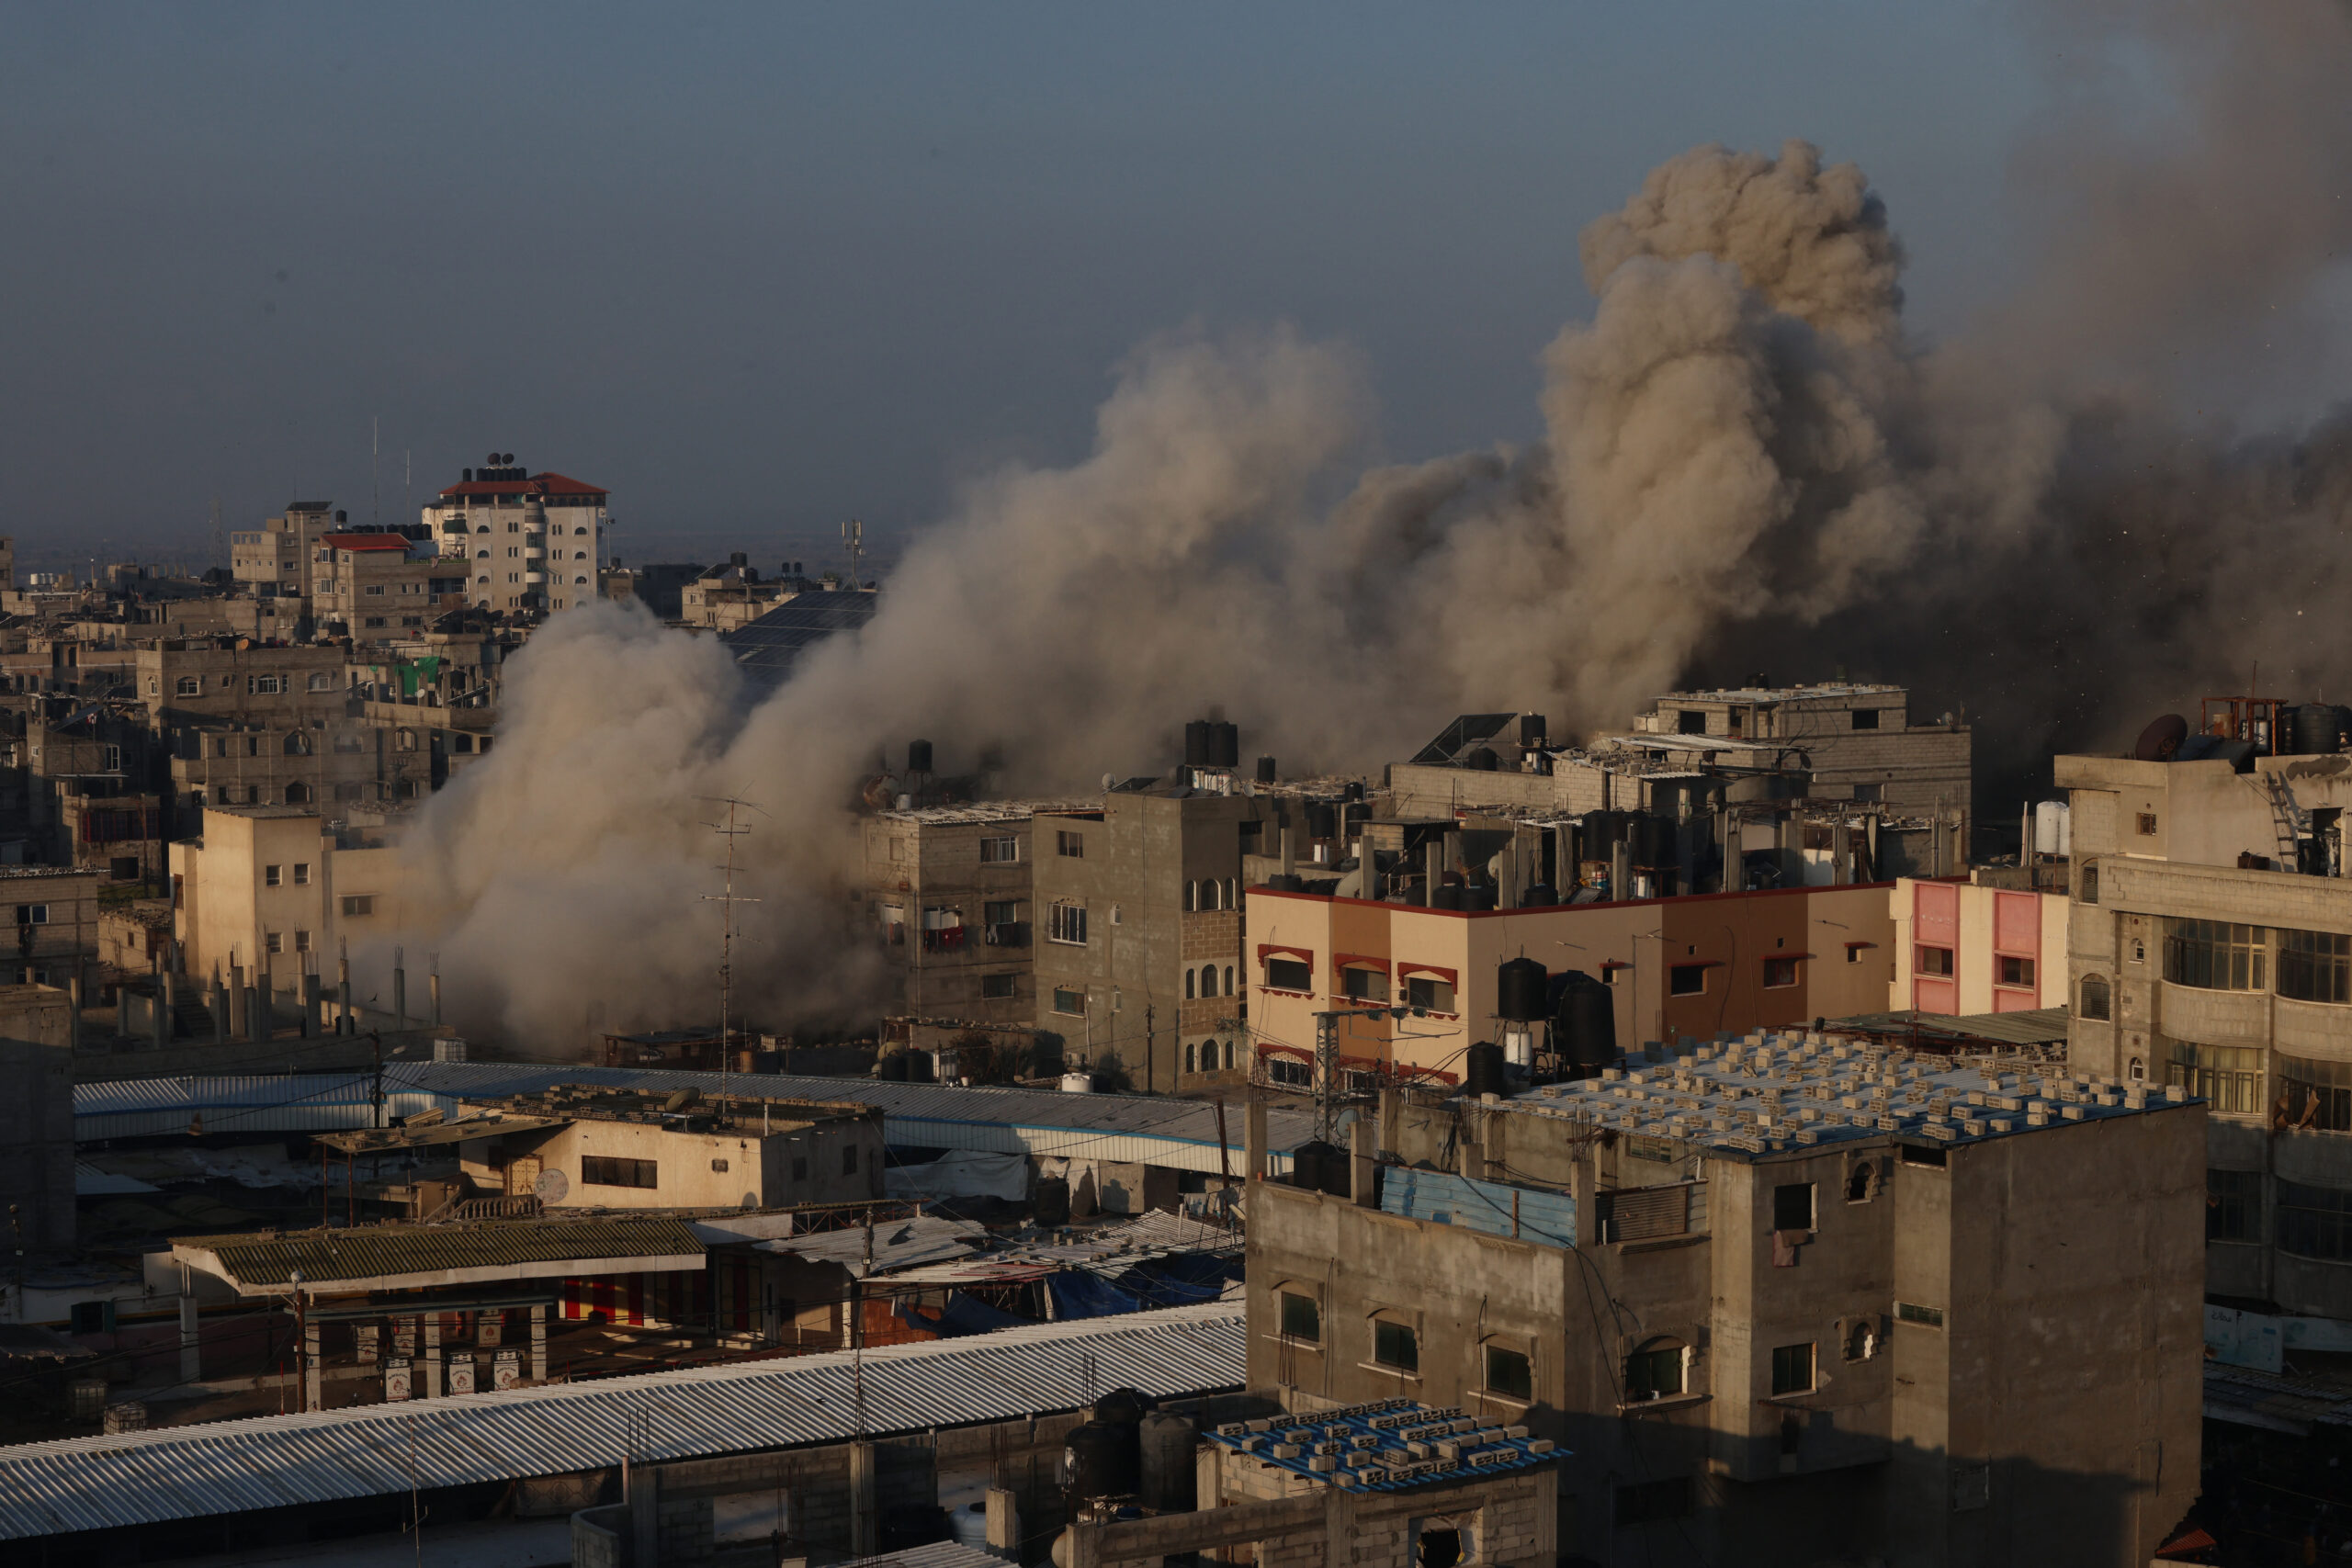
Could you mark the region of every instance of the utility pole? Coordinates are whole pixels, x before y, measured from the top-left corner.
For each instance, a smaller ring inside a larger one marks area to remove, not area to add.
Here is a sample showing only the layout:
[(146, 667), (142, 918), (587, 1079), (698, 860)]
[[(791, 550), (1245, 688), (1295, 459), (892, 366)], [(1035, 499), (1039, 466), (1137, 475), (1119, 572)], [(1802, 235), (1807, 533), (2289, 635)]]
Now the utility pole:
[(1145, 1093), (1156, 1093), (1156, 1006), (1148, 1001), (1146, 1008), (1147, 1026), (1147, 1069)]
[(757, 898), (738, 897), (734, 891), (736, 839), (752, 829), (736, 825), (739, 807), (758, 808), (751, 803), (735, 797), (724, 797), (728, 811), (724, 824), (713, 823), (707, 825), (727, 840), (727, 857), (722, 868), (726, 878), (722, 896), (703, 896), (702, 901), (721, 902), (723, 911), (721, 964), (718, 968), (720, 1005), (719, 1033), (721, 1076), (720, 1097), (723, 1100), (728, 1091), (728, 1079), (731, 1067), (730, 1034), (731, 1001), (731, 950), (734, 906), (740, 902), (760, 902)]
[(850, 585), (852, 589), (861, 589), (863, 585), (859, 564), (862, 554), (862, 522), (854, 518), (842, 524), (842, 534), (850, 560)]
[(378, 1030), (370, 1029), (371, 1052), (373, 1062), (373, 1085), (371, 1098), (371, 1128), (382, 1128), (385, 1100), (383, 1086), (383, 1060), (380, 1034)]
[(1327, 1010), (1315, 1012), (1316, 1044), (1315, 1092), (1317, 1102), (1317, 1138), (1328, 1144), (1333, 1135), (1336, 1119), (1337, 1019), (1341, 1015), (1337, 1011)]

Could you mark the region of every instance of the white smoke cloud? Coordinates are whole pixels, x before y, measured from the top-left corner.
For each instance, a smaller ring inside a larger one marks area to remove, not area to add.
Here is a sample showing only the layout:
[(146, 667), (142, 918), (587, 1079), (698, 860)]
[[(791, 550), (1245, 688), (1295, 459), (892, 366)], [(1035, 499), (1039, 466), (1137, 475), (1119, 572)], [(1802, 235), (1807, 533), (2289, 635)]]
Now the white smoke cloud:
[[(1670, 161), (1583, 236), (1594, 310), (1544, 350), (1544, 443), (1362, 471), (1370, 396), (1352, 355), (1282, 331), (1248, 338), (1187, 333), (1145, 346), (1123, 368), (1082, 462), (992, 475), (908, 550), (868, 627), (814, 648), (787, 685), (764, 697), (743, 690), (720, 649), (604, 607), (556, 618), (514, 662), (498, 750), (429, 805), (413, 850), (455, 996), (550, 1055), (573, 1048), (593, 1009), (616, 1026), (707, 1020), (716, 1009), (715, 796), (754, 799), (741, 976), (747, 1006), (776, 1021), (867, 1004), (876, 967), (843, 897), (860, 851), (847, 805), (881, 750), (923, 735), (954, 770), (1001, 746), (1017, 789), (1061, 792), (1170, 761), (1182, 723), (1216, 704), (1286, 762), (1377, 769), (1462, 709), (1544, 708), (1560, 731), (1623, 723), (1641, 701), (1697, 674), (1822, 677), (1838, 661), (1999, 720), (1978, 750), (2026, 757), (2051, 734), (2090, 745), (2192, 682), (2269, 647), (2305, 681), (2345, 674), (2334, 638), (2352, 446), (2337, 430), (2253, 446), (2184, 429), (2115, 369), (2089, 388), (2061, 360), (2088, 344), (2128, 370), (2128, 322), (2156, 335), (2220, 288), (2246, 242), (2195, 240), (2110, 292), (2074, 333), (2021, 330), (2127, 262), (2102, 235), (2157, 236), (2136, 207), (2052, 241), (2049, 296), (2020, 300), (1975, 340), (1926, 348), (1903, 331), (1900, 247), (1861, 172), (1792, 141), (1773, 157), (1703, 147)], [(2131, 192), (2189, 223), (2208, 197), (2256, 224), (2342, 173), (2352, 141), (2338, 107), (2324, 149), (2233, 169), (2213, 162), (2278, 119), (2245, 80), (2298, 50), (2352, 64), (2337, 13), (2260, 0), (2196, 77), (2187, 164), (2133, 164), (2107, 143), (2086, 170), (2138, 169)], [(2262, 288), (2286, 300), (2324, 270), (2339, 220), (2281, 220), (2288, 259), (2266, 259)], [(2308, 96), (2346, 79), (2295, 58), (2285, 79)]]

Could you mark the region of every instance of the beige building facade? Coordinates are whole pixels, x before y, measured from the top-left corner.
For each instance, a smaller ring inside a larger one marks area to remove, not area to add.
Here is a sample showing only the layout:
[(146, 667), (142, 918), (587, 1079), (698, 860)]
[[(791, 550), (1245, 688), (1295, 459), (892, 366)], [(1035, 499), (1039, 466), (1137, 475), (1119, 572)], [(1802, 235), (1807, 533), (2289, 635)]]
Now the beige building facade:
[(380, 829), (328, 826), (314, 807), (208, 807), (200, 837), (170, 845), (175, 932), (184, 973), (198, 976), (226, 976), (232, 965), (267, 975), (277, 987), (299, 986), (304, 974), (334, 977), (341, 947), (397, 941), (403, 909), (400, 860)]
[(1899, 878), (1890, 892), (1895, 935), (1889, 1010), (1954, 1015), (1976, 1015), (2067, 1006), (2068, 901), (2064, 896), (1983, 886), (1956, 879)]

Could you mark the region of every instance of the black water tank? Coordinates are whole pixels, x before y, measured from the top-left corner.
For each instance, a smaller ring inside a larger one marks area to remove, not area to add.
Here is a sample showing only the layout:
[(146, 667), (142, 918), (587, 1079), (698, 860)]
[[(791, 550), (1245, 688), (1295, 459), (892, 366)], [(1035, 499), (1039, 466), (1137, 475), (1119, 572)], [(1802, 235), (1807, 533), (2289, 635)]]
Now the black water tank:
[(904, 1082), (909, 1079), (909, 1067), (908, 1052), (895, 1051), (881, 1055), (876, 1062), (876, 1076), (883, 1081)]
[(1556, 907), (1562, 903), (1557, 888), (1550, 884), (1538, 882), (1528, 886), (1521, 893), (1521, 907), (1533, 908)]
[(1522, 714), (1520, 718), (1520, 742), (1522, 748), (1536, 748), (1545, 744), (1547, 725), (1545, 716), (1539, 714)]
[(1188, 767), (1205, 767), (1211, 765), (1209, 760), (1212, 745), (1210, 736), (1211, 725), (1205, 720), (1187, 721), (1184, 730), (1183, 764)]
[(2320, 754), (2333, 752), (2340, 748), (2344, 732), (2344, 710), (2334, 705), (2310, 703), (2292, 709), (2292, 724), (2284, 726), (2291, 739), (2291, 750), (2301, 754)]
[(1570, 973), (1561, 994), (1555, 1021), (1554, 1047), (1577, 1077), (1589, 1077), (1618, 1058), (1613, 991), (1581, 971)]
[(1212, 722), (1210, 738), (1211, 752), (1210, 766), (1229, 769), (1238, 768), (1239, 756), (1238, 726), (1231, 722)]
[(1138, 1425), (1145, 1415), (1157, 1404), (1132, 1387), (1120, 1387), (1100, 1395), (1093, 1403), (1091, 1413), (1094, 1420), (1131, 1427)]
[(1337, 807), (1331, 802), (1307, 802), (1305, 812), (1306, 832), (1309, 839), (1327, 840), (1336, 838), (1339, 830)]
[(1434, 891), (1429, 901), (1429, 907), (1436, 909), (1459, 910), (1464, 908), (1463, 888), (1457, 884), (1442, 884)]
[(1041, 1178), (1035, 1184), (1033, 1218), (1035, 1224), (1045, 1228), (1057, 1228), (1069, 1223), (1069, 1196), (1068, 1179), (1059, 1178)]
[(1501, 1095), (1507, 1092), (1504, 1053), (1500, 1045), (1492, 1042), (1481, 1042), (1469, 1046), (1465, 1056), (1464, 1089), (1474, 1099), (1487, 1093)]
[(1549, 973), (1540, 961), (1521, 956), (1504, 961), (1497, 971), (1496, 1015), (1513, 1021), (1532, 1021), (1546, 1016)]
[(1064, 1490), (1072, 1504), (1102, 1498), (1133, 1495), (1139, 1488), (1140, 1454), (1138, 1427), (1091, 1419), (1072, 1429), (1066, 1438), (1063, 1471)]
[(935, 1081), (934, 1058), (931, 1053), (911, 1050), (904, 1053), (906, 1079), (911, 1083), (931, 1083)]
[(1293, 1150), (1293, 1186), (1343, 1198), (1349, 1195), (1352, 1162), (1350, 1153), (1333, 1145), (1312, 1139)]
[(1647, 869), (1656, 869), (1672, 865), (1675, 861), (1675, 825), (1662, 817), (1642, 814), (1632, 817), (1627, 825), (1627, 839), (1632, 864)]
[(1497, 754), (1488, 747), (1481, 746), (1472, 750), (1464, 760), (1466, 767), (1473, 771), (1496, 771), (1498, 763)]
[(1320, 1145), (1311, 1141), (1294, 1148), (1291, 1157), (1290, 1182), (1294, 1187), (1308, 1190), (1318, 1190), (1322, 1179)]
[(2257, 749), (2253, 741), (2230, 739), (2222, 741), (2208, 753), (2208, 760), (2223, 760), (2229, 761), (2236, 773), (2248, 773), (2252, 772)]
[(1360, 781), (1351, 781), (1342, 787), (1342, 800), (1348, 802), (1361, 802), (1364, 797), (1364, 787)]
[(1304, 890), (1304, 879), (1295, 874), (1276, 874), (1267, 878), (1265, 885), (1269, 891), (1299, 892)]
[(1581, 820), (1581, 853), (1584, 859), (1597, 861), (1608, 858), (1610, 852), (1623, 837), (1625, 814), (1612, 810), (1598, 808), (1586, 812)]
[(933, 770), (933, 745), (928, 739), (917, 739), (910, 741), (908, 748), (908, 771), (916, 773), (930, 773)]
[(1256, 781), (1262, 784), (1272, 784), (1277, 782), (1278, 775), (1275, 757), (1269, 755), (1261, 755), (1256, 761)]

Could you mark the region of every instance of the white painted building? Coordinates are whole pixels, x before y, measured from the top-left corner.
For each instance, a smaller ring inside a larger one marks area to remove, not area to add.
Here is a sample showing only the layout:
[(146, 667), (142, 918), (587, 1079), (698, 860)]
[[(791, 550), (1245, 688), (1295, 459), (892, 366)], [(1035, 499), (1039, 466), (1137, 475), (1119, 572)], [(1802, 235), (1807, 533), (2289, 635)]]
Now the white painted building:
[(466, 561), (467, 598), (476, 607), (495, 610), (559, 610), (585, 604), (597, 597), (597, 575), (604, 559), (605, 531), (612, 525), (605, 491), (555, 472), (531, 473), (503, 455), (494, 466), (464, 469), (461, 482), (446, 488), (422, 512), (445, 562)]

